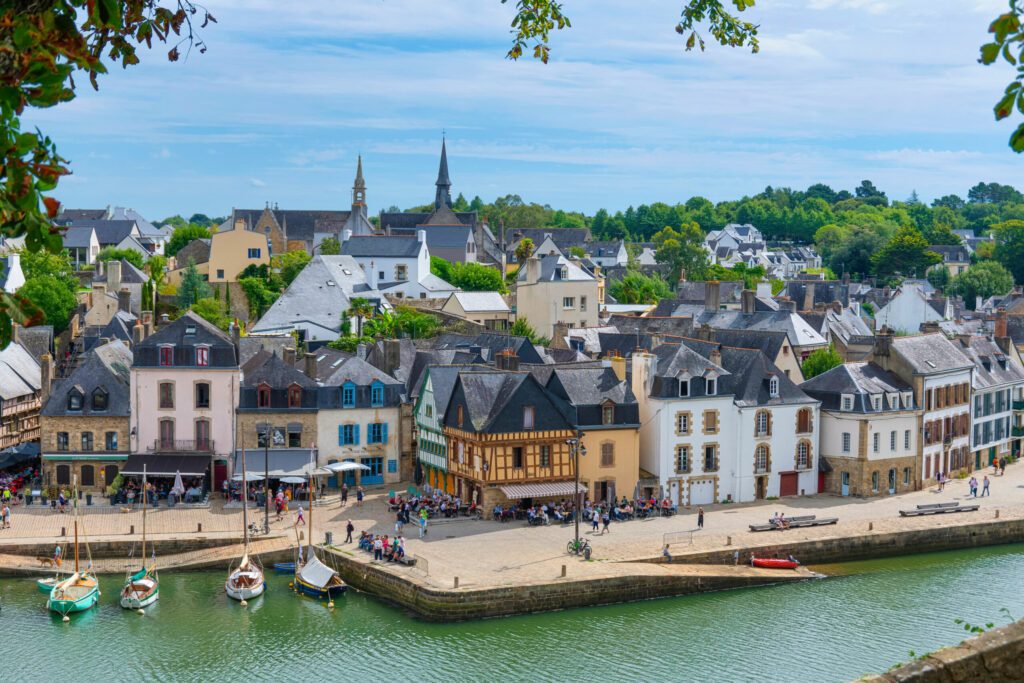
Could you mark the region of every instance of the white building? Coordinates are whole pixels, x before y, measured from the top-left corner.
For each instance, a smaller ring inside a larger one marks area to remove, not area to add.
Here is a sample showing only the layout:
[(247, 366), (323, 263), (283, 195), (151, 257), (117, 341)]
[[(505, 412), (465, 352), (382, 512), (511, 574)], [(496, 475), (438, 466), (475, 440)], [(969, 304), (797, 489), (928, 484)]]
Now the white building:
[(347, 230), (343, 232), (344, 241), (341, 246), (341, 254), (353, 257), (362, 269), (370, 286), (384, 293), (406, 298), (424, 299), (445, 298), (459, 289), (430, 272), (430, 254), (427, 244), (427, 231), (419, 229), (415, 236), (354, 236)]
[(947, 298), (937, 297), (929, 293), (927, 288), (915, 282), (904, 282), (894, 293), (889, 302), (875, 312), (876, 330), (884, 326), (903, 334), (913, 334), (920, 330), (923, 323), (938, 322), (952, 318), (952, 304)]
[(971, 447), (973, 461), (968, 466), (976, 470), (988, 466), (997, 458), (1008, 457), (1012, 452), (1013, 430), (1013, 399), (1024, 391), (1024, 368), (1020, 364), (1016, 351), (1010, 344), (1005, 352), (997, 342), (985, 337), (960, 334), (954, 342), (962, 353), (973, 363), (971, 414), (972, 418)]
[(591, 242), (586, 245), (586, 252), (590, 261), (601, 268), (616, 267), (623, 267), (627, 265), (628, 261), (628, 254), (624, 240), (613, 240), (611, 241), (597, 241)]
[(20, 253), (16, 252), (11, 252), (6, 257), (2, 272), (0, 272), (0, 287), (7, 293), (12, 294), (16, 292), (21, 286), (25, 284), (25, 278), (20, 263)]

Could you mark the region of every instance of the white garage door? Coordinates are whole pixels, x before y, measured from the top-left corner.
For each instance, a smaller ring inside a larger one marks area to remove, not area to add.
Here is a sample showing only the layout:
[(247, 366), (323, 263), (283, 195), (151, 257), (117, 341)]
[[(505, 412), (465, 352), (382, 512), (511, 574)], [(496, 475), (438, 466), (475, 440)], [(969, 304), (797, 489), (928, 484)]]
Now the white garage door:
[(690, 505), (705, 505), (714, 503), (714, 481), (699, 481), (690, 483)]

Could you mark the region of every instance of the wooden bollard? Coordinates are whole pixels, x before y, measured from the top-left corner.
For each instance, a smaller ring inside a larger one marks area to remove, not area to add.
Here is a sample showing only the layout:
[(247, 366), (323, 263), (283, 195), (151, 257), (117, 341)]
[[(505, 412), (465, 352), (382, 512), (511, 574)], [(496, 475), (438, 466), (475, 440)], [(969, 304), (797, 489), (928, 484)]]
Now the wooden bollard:
[(869, 526), (868, 529), (869, 531), (873, 531), (873, 522), (869, 522)]
[(199, 523), (197, 525), (197, 533), (202, 533), (202, 525), (203, 524)]
[(64, 537), (65, 536), (67, 535), (66, 531), (66, 527), (62, 527), (61, 530), (60, 536)]
[(995, 511), (995, 519), (999, 519), (1000, 515), (1000, 511), (1001, 510), (997, 509)]
[(732, 541), (731, 536), (727, 536), (727, 540), (726, 544), (727, 546), (731, 546), (732, 545)]
[(561, 578), (565, 578), (567, 574), (567, 568), (565, 564), (561, 565)]
[(459, 577), (455, 576), (457, 577), (454, 577), (454, 588), (456, 588), (456, 590), (459, 586)]
[(130, 528), (129, 535), (134, 535), (135, 531), (135, 529), (134, 525), (130, 525)]

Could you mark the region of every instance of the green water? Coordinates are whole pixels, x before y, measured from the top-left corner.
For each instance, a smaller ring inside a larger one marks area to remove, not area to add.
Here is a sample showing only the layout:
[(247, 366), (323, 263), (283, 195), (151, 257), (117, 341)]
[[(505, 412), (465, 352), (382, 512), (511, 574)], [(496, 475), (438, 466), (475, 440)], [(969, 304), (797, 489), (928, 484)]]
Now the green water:
[(1005, 622), (1000, 607), (1024, 618), (1024, 597), (1014, 584), (1024, 572), (1024, 545), (858, 563), (827, 568), (845, 575), (827, 580), (556, 613), (456, 624), (428, 624), (354, 591), (338, 600), (335, 611), (289, 592), (286, 577), (268, 575), (268, 592), (244, 609), (224, 595), (222, 573), (164, 575), (160, 602), (143, 616), (122, 610), (116, 603), (119, 579), (105, 578), (100, 607), (65, 624), (44, 610), (45, 598), (28, 579), (0, 580), (0, 654), (4, 680), (107, 681), (333, 680), (506, 681), (846, 681), (908, 659), (908, 651), (922, 653), (962, 640), (965, 631), (952, 620)]

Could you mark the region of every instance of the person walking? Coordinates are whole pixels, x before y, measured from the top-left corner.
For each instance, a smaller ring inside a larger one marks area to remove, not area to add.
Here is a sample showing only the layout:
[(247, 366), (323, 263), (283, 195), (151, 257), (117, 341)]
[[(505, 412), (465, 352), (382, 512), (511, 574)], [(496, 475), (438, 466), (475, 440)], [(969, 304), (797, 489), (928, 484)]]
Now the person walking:
[(2, 509), (0, 512), (0, 520), (2, 520), (2, 524), (3, 528), (10, 529), (10, 519), (11, 511), (9, 506), (7, 502), (4, 502)]
[(698, 507), (698, 529), (703, 529), (704, 523), (704, 512), (703, 507)]
[(595, 508), (592, 514), (591, 520), (592, 524), (592, 531), (595, 532), (599, 531), (600, 515), (599, 510)]
[(341, 503), (343, 507), (347, 503), (348, 493), (348, 488), (347, 484), (343, 482), (341, 489)]
[(425, 514), (420, 517), (419, 532), (419, 539), (423, 539), (427, 532), (427, 517)]
[(297, 510), (297, 520), (295, 526), (301, 525), (305, 525), (304, 516), (304, 512), (303, 508), (301, 504), (299, 504)]
[(357, 486), (356, 497), (356, 501), (357, 506), (362, 506), (364, 495), (363, 489), (361, 486)]
[(610, 521), (610, 515), (607, 509), (602, 514), (601, 520), (602, 522), (602, 529), (601, 534), (610, 533), (610, 527), (609, 529)]
[(352, 535), (355, 528), (351, 520), (348, 520), (346, 526), (346, 531), (347, 535), (346, 536), (345, 543), (352, 543), (353, 539)]
[(54, 562), (55, 566), (60, 567), (62, 562), (61, 558), (62, 552), (61, 546), (59, 544), (55, 546), (54, 557)]
[(983, 479), (982, 490), (982, 497), (990, 495), (990, 491), (989, 489), (990, 483), (986, 474)]
[(1005, 474), (1005, 470), (1007, 462), (1007, 461), (1005, 457), (1001, 457), (1000, 460), (1000, 474), (1001, 476)]
[(401, 534), (404, 523), (403, 513), (402, 510), (399, 510), (396, 515), (395, 530), (396, 534)]
[(977, 497), (978, 483), (977, 479), (973, 475), (968, 482), (969, 486), (969, 492), (972, 497)]

